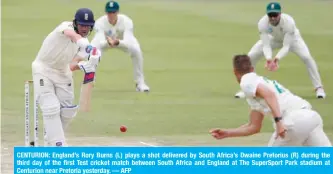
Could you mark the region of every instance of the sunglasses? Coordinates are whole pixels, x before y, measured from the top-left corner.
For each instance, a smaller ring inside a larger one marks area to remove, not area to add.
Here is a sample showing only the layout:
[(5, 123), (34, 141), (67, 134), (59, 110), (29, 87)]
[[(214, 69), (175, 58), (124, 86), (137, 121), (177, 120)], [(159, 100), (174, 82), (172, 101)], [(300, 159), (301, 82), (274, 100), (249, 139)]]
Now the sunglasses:
[(279, 13), (275, 12), (270, 13), (267, 14), (270, 18), (274, 17), (278, 17), (279, 15)]

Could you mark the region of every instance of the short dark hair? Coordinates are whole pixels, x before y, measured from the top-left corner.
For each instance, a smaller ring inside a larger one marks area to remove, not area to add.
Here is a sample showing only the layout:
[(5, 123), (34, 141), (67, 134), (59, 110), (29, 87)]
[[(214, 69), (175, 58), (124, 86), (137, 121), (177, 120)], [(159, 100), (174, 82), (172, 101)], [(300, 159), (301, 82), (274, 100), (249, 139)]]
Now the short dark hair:
[(239, 55), (235, 55), (233, 59), (233, 64), (234, 68), (237, 72), (242, 74), (249, 73), (251, 71), (252, 67), (251, 61), (249, 56), (245, 54), (241, 54)]

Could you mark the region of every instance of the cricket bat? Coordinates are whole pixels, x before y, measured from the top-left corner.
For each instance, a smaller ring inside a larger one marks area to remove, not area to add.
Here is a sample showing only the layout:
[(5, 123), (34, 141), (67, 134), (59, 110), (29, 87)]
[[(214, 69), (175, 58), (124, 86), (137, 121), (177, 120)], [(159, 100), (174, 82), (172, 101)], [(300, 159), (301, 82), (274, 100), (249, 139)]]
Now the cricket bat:
[[(95, 72), (87, 74), (84, 75), (84, 80), (81, 86), (80, 99), (79, 106), (80, 104), (80, 110), (84, 112), (89, 112), (91, 107), (91, 100), (92, 92), (94, 85), (94, 80), (86, 82), (88, 80), (86, 79), (95, 78)], [(92, 53), (92, 55), (96, 55), (96, 48), (93, 48)]]
[(84, 84), (83, 83), (81, 87), (80, 102), (80, 110), (84, 112), (88, 112), (90, 111), (91, 99), (93, 86), (93, 82), (89, 82), (91, 83)]

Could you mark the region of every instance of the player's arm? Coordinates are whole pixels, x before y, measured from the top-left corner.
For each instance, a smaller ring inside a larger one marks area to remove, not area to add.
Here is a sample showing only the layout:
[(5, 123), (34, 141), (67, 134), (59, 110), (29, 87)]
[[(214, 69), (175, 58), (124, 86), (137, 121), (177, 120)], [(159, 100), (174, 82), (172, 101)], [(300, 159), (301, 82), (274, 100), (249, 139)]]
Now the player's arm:
[(87, 38), (85, 38), (75, 32), (74, 30), (70, 29), (64, 29), (63, 32), (63, 34), (69, 38), (74, 42), (81, 48), (86, 48), (90, 44)]
[(270, 40), (269, 33), (267, 31), (267, 24), (263, 22), (260, 21), (258, 25), (258, 28), (260, 36), (260, 40), (262, 41), (263, 45), (263, 50), (264, 56), (266, 59), (267, 60), (271, 60), (272, 58), (272, 48), (270, 44)]
[[(266, 85), (263, 85), (259, 78), (260, 77), (250, 77), (246, 79), (244, 79), (244, 80), (240, 85), (246, 96), (255, 97), (259, 97), (265, 100), (267, 104), (271, 110), (273, 117), (280, 117), (281, 115), (278, 101), (277, 97), (273, 91), (265, 86)], [(255, 106), (253, 103), (252, 106)]]
[(79, 70), (81, 69), (82, 71), (82, 66), (79, 66), (83, 64), (81, 63), (87, 62), (88, 57), (90, 57), (90, 53), (93, 47), (91, 46), (89, 46), (85, 49), (79, 48), (79, 51), (78, 52), (74, 57), (71, 62), (69, 66), (70, 66), (70, 70), (73, 71)]
[(76, 56), (76, 58), (75, 56), (70, 64), (70, 70), (73, 71), (80, 70), (79, 62), (84, 61), (85, 61), (85, 59), (79, 56)]
[(249, 122), (246, 124), (234, 129), (228, 129), (227, 131), (228, 137), (236, 137), (247, 136), (255, 134), (260, 132), (261, 129), (264, 116), (264, 114), (260, 112), (255, 110), (251, 110), (250, 115)]
[(97, 47), (98, 49), (102, 49), (108, 47), (109, 45), (106, 39), (106, 35), (105, 35), (104, 31), (100, 30), (94, 30), (96, 31), (94, 36), (91, 42), (91, 44), (93, 47)]
[(86, 73), (90, 73), (88, 72), (93, 71), (89, 69), (95, 69), (95, 67), (99, 64), (101, 55), (101, 51), (97, 48), (95, 55), (93, 55), (91, 54), (91, 50), (95, 48), (91, 46), (89, 46), (87, 50), (83, 50), (79, 51), (76, 55), (72, 60), (69, 66), (71, 71), (75, 71), (80, 69), (84, 71)]
[(276, 59), (280, 60), (288, 54), (290, 48), (292, 43), (295, 38), (295, 31), (296, 27), (295, 23), (293, 19), (290, 20), (289, 19), (283, 28), (283, 29), (285, 32), (284, 38), (283, 41), (283, 47), (280, 49), (275, 58)]
[(89, 56), (88, 60), (79, 55), (74, 58), (73, 59), (70, 65), (70, 69), (73, 71), (79, 70), (79, 69), (83, 71), (85, 75), (84, 78), (84, 83), (88, 83), (94, 81), (95, 77), (95, 73), (98, 65), (100, 61), (101, 53), (101, 51), (94, 47), (94, 48), (91, 49), (96, 51), (90, 51), (88, 56)]
[(264, 116), (264, 114), (261, 108), (261, 105), (255, 100), (251, 97), (255, 97), (258, 84), (260, 83), (260, 79), (256, 76), (246, 76), (242, 81), (240, 85), (241, 88), (245, 95), (249, 97), (248, 102), (251, 107), (249, 122), (237, 128), (231, 129), (215, 129), (211, 131), (212, 136), (216, 138), (217, 139), (221, 139), (231, 137), (236, 137), (247, 136), (255, 134), (261, 131), (262, 123)]
[(274, 92), (263, 85), (262, 84), (258, 84), (256, 91), (256, 96), (264, 99), (271, 110), (272, 114), (274, 119), (282, 116), (281, 115), (281, 114), (279, 105), (277, 97), (275, 93)]
[(71, 39), (72, 41), (76, 42), (79, 47), (79, 51), (72, 60), (69, 66), (71, 71), (81, 70), (80, 69), (79, 62), (84, 61), (85, 61), (88, 54), (86, 51), (86, 49), (89, 45), (89, 41), (85, 38), (83, 38), (79, 35), (80, 36), (77, 36), (78, 34), (72, 30), (68, 29), (66, 29), (63, 31), (64, 35), (65, 35)]
[(84, 49), (90, 44), (87, 38), (82, 37), (82, 36), (75, 32), (74, 27), (72, 23), (68, 24), (69, 23), (63, 23), (57, 28), (57, 32), (67, 37), (72, 41), (76, 43), (79, 47)]
[(82, 36), (78, 34), (72, 29), (71, 28), (69, 29), (64, 29), (62, 32), (65, 36), (69, 37), (73, 42), (77, 42), (78, 40), (82, 38)]
[(250, 118), (248, 123), (241, 126), (237, 128), (231, 129), (212, 129), (210, 132), (213, 137), (217, 139), (220, 139), (234, 137), (238, 137), (249, 136), (260, 132), (262, 125), (262, 123), (264, 116), (261, 112), (253, 109), (250, 114)]
[[(260, 111), (261, 110), (254, 105), (256, 104), (252, 104), (251, 107), (252, 109), (250, 115), (250, 119), (248, 123), (234, 129), (215, 129), (211, 131), (212, 136), (213, 136), (217, 139), (221, 139), (231, 137), (236, 137), (247, 136), (255, 134), (261, 131), (262, 123), (264, 117), (264, 113)], [(278, 102), (274, 92), (271, 91), (263, 85), (259, 83), (256, 79), (251, 79), (251, 83), (244, 84), (242, 85), (241, 83), (241, 87), (244, 92), (247, 96), (259, 97), (264, 98), (264, 99), (267, 103), (271, 109), (274, 118), (281, 118), (280, 116), (280, 112)], [(283, 136), (285, 130), (281, 122), (276, 123), (279, 135)]]
[(136, 39), (133, 32), (133, 25), (132, 23), (128, 23), (124, 32), (124, 35), (123, 40), (120, 40), (119, 43), (120, 46), (127, 47), (127, 48), (131, 46), (134, 40)]
[[(264, 99), (271, 110), (274, 120), (278, 120), (281, 119), (281, 114), (279, 105), (277, 97), (274, 92), (260, 83), (257, 84), (252, 86), (251, 84), (245, 86), (244, 88), (251, 89), (252, 89), (256, 92), (253, 92), (252, 96), (259, 97)], [(263, 120), (264, 114), (258, 111), (254, 110), (252, 110), (250, 114), (250, 120), (248, 124), (235, 129), (231, 129), (227, 130), (228, 137), (233, 137), (246, 136), (254, 134), (260, 132), (262, 120)], [(281, 122), (277, 122), (277, 127), (282, 129), (283, 127)]]
[(245, 127), (249, 125), (249, 123), (246, 123), (240, 126), (241, 127)]
[(284, 35), (283, 46), (279, 51), (275, 57), (275, 59), (276, 59), (280, 60), (288, 54), (289, 50), (293, 40), (294, 40), (294, 32), (288, 32)]
[(267, 60), (271, 60), (272, 58), (272, 49), (271, 47), (268, 33), (264, 32), (263, 32), (261, 33), (260, 34), (260, 39), (262, 40), (263, 44), (263, 50), (264, 56), (266, 59)]
[(258, 84), (256, 91), (256, 96), (259, 97), (263, 98), (266, 102), (270, 109), (273, 117), (276, 123), (277, 130), (278, 134), (276, 135), (283, 137), (284, 137), (285, 130), (286, 131), (284, 126), (281, 121), (282, 119), (282, 118), (278, 101), (276, 94), (274, 92), (263, 85), (262, 84)]
[(101, 50), (107, 47), (109, 47), (109, 45), (107, 41), (105, 33), (104, 34), (103, 23), (101, 21), (97, 21), (94, 26), (94, 28), (95, 34), (91, 42), (91, 44), (92, 46), (97, 48)]
[(132, 46), (132, 44), (136, 44), (136, 39), (134, 35), (133, 29), (133, 27), (134, 29), (132, 20), (127, 20), (125, 23), (125, 27), (123, 35), (123, 39), (121, 40), (108, 38), (108, 42), (111, 47), (118, 46), (124, 47), (128, 48)]

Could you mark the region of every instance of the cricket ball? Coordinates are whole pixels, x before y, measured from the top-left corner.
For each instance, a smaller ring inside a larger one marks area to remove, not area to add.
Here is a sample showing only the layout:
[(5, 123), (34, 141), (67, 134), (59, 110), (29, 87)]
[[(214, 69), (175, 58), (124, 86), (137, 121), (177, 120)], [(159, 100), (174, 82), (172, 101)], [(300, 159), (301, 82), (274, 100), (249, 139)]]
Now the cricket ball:
[(120, 131), (122, 132), (126, 132), (127, 131), (127, 127), (123, 125), (120, 127)]

